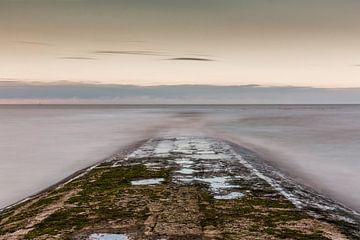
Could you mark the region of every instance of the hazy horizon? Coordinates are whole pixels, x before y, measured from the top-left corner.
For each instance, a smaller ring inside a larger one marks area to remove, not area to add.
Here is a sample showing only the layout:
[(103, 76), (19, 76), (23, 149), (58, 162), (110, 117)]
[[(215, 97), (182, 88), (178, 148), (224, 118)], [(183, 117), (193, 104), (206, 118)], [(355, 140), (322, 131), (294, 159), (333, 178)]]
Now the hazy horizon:
[(327, 88), (280, 86), (244, 85), (201, 85), (197, 84), (175, 85), (161, 85), (147, 86), (99, 83), (85, 83), (62, 81), (50, 83), (15, 81), (0, 81), (0, 104), (360, 104), (360, 88)]

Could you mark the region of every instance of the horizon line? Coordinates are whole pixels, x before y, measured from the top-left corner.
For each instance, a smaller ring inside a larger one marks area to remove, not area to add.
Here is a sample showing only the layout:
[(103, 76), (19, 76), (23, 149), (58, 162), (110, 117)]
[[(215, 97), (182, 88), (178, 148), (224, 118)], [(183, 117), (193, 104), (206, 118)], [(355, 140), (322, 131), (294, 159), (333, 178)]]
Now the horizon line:
[(182, 86), (195, 87), (200, 87), (204, 86), (211, 87), (241, 87), (274, 88), (297, 88), (320, 89), (360, 89), (360, 86), (354, 87), (330, 87), (298, 85), (273, 85), (251, 84), (252, 83), (246, 84), (192, 84), (188, 83), (182, 84), (149, 84), (145, 85), (137, 84), (132, 84), (110, 83), (104, 83), (93, 81), (81, 81), (59, 80), (49, 82), (37, 81), (25, 81), (13, 79), (5, 78), (0, 78), (0, 87), (1, 87), (7, 84), (11, 85), (11, 84), (39, 86), (51, 86), (62, 85), (66, 86), (77, 85), (105, 86), (131, 87), (141, 87), (145, 88), (156, 87), (178, 87)]

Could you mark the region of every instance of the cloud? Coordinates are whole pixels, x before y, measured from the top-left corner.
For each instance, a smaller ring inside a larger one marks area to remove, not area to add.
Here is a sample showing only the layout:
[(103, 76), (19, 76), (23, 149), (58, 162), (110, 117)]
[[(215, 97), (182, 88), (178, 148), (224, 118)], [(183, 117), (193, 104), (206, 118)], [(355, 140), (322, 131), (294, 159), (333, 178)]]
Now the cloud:
[(164, 54), (157, 52), (153, 51), (137, 50), (133, 51), (123, 50), (100, 50), (93, 52), (96, 54), (107, 54), (130, 55), (142, 55), (163, 56)]
[(178, 61), (215, 61), (214, 59), (206, 58), (190, 57), (178, 57), (174, 58), (170, 58), (165, 60)]
[(75, 60), (97, 60), (97, 58), (89, 57), (74, 56), (71, 56), (67, 57), (60, 57), (59, 59)]
[(49, 45), (49, 44), (44, 42), (30, 41), (15, 41), (16, 43), (30, 45)]

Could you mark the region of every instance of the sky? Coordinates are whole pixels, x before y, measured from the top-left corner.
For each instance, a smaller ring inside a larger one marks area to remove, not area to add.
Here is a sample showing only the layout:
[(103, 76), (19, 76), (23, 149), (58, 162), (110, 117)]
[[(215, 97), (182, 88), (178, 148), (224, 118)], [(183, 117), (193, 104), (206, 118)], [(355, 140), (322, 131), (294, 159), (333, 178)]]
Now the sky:
[(264, 86), (305, 86), (321, 88), (349, 88), (360, 87), (360, 1), (356, 0), (148, 0), (0, 0), (0, 80), (4, 81), (43, 82), (47, 83), (61, 81), (113, 84), (152, 85), (196, 84), (217, 85), (237, 85), (256, 84)]

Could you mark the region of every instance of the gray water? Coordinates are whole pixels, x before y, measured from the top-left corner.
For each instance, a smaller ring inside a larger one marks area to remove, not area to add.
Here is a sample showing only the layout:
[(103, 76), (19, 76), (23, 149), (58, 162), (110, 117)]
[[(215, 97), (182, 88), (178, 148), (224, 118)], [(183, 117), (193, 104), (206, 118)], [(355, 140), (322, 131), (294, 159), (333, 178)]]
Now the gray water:
[(325, 194), (356, 210), (360, 210), (360, 118), (360, 105), (316, 105), (310, 106), (288, 105), (262, 105), (235, 106), (228, 105), (224, 106), (0, 106), (0, 208), (8, 205), (55, 183), (76, 171), (95, 163), (132, 143), (149, 137), (165, 135), (208, 135), (227, 139), (252, 149), (257, 152), (265, 159), (287, 174)]

